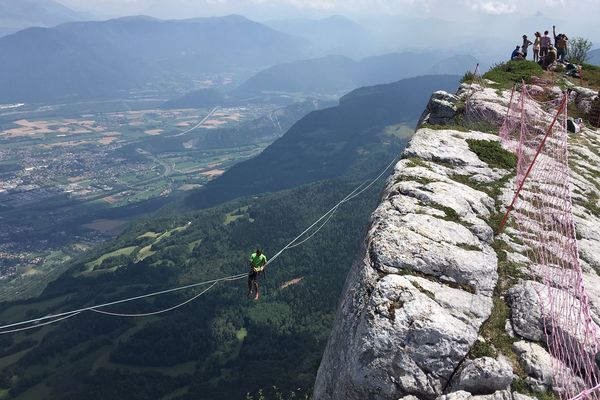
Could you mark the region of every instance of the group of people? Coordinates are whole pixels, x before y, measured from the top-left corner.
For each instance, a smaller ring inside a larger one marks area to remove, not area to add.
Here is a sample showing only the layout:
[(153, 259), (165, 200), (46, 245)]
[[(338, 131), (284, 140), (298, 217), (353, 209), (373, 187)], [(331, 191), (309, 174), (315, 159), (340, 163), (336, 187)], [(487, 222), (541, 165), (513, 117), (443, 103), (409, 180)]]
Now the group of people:
[(517, 45), (511, 56), (511, 60), (523, 60), (527, 59), (529, 46), (533, 46), (533, 61), (536, 62), (546, 69), (556, 62), (564, 62), (567, 55), (568, 43), (568, 37), (564, 34), (556, 34), (556, 27), (553, 25), (553, 31), (554, 43), (553, 43), (548, 31), (545, 31), (543, 37), (540, 32), (536, 32), (534, 42), (530, 41), (527, 35), (522, 35), (523, 42), (521, 46)]

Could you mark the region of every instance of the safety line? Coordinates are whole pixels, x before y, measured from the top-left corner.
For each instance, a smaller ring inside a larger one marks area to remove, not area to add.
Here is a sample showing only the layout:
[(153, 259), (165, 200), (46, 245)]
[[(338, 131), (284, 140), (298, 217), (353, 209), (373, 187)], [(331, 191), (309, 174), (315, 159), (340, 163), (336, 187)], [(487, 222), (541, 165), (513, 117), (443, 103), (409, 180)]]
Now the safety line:
[(21, 328), (0, 332), (0, 334), (5, 334), (18, 332), (39, 328), (48, 325), (56, 323), (62, 321), (80, 314), (80, 312), (73, 312), (69, 314), (67, 314), (67, 315), (57, 319), (43, 323), (38, 323), (32, 326)]
[[(146, 317), (160, 314), (174, 310), (187, 304), (193, 301), (201, 296), (207, 292), (215, 286), (219, 282), (215, 282), (204, 290), (198, 294), (191, 298), (175, 306), (170, 307), (162, 310), (153, 312), (136, 314), (127, 314), (110, 312), (97, 309), (92, 309), (90, 311), (102, 314), (119, 317)], [(243, 278), (244, 277), (240, 277), (235, 280)]]
[[(247, 275), (246, 273), (212, 280), (160, 291), (125, 299), (120, 300), (74, 310), (50, 315), (20, 322), (6, 325), (0, 327), (0, 330), (17, 326), (20, 326), (65, 316), (86, 311), (91, 311), (96, 309), (129, 302), (142, 299), (179, 291), (222, 281), (238, 279)], [(0, 334), (7, 333), (9, 332), (0, 332)]]
[[(173, 310), (189, 303), (204, 294), (219, 282), (239, 280), (247, 276), (247, 273), (243, 273), (207, 281), (155, 292), (93, 306), (86, 307), (70, 311), (54, 314), (6, 325), (0, 326), (0, 335), (22, 331), (39, 327), (61, 321), (86, 311), (90, 311), (108, 315), (123, 317), (129, 317), (146, 316), (158, 314)], [(184, 302), (168, 309), (146, 314), (125, 314), (113, 313), (99, 310), (99, 309), (114, 305), (126, 303), (142, 299), (180, 291), (205, 285), (212, 284), (211, 286), (199, 294)], [(395, 157), (375, 179), (365, 186), (366, 181), (362, 183), (299, 235), (278, 252), (265, 264), (265, 268), (276, 260), (282, 253), (291, 248), (296, 247), (296, 242), (312, 229), (325, 219), (327, 220), (317, 230), (317, 232), (322, 229), (341, 205), (357, 197), (366, 191), (380, 179), (396, 161)], [(5, 329), (30, 324), (37, 324), (34, 326), (4, 331)], [(301, 242), (304, 243), (316, 234), (315, 232)], [(42, 324), (38, 323), (42, 321), (48, 321)]]

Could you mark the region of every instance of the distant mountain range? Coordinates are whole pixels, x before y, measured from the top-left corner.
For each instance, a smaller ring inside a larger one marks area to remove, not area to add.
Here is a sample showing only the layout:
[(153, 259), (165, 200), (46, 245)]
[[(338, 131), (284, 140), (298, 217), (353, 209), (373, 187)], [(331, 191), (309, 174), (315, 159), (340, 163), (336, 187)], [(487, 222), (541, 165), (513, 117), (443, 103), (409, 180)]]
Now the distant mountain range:
[(140, 86), (154, 75), (147, 65), (115, 49), (108, 49), (99, 45), (91, 46), (74, 36), (57, 29), (39, 28), (30, 28), (0, 39), (0, 50), (3, 60), (0, 66), (0, 103), (17, 102), (29, 102), (72, 98), (77, 97), (98, 97), (111, 95)]
[(425, 52), (421, 53), (407, 52), (366, 58), (358, 62), (344, 56), (327, 56), (322, 58), (299, 61), (274, 66), (260, 72), (243, 83), (235, 92), (240, 97), (251, 97), (267, 92), (297, 92), (327, 94), (344, 92), (362, 86), (391, 82), (410, 77), (422, 75), (462, 75), (467, 71), (472, 70), (479, 61), (470, 55), (458, 55), (450, 56), (434, 52)]
[(57, 100), (74, 97), (107, 95), (142, 87), (147, 83), (163, 79), (189, 79), (202, 73), (251, 71), (288, 61), (307, 57), (310, 47), (307, 42), (239, 16), (221, 17), (174, 21), (166, 21), (145, 17), (131, 17), (101, 22), (76, 22), (64, 24), (51, 29), (41, 28), (28, 29), (0, 38), (0, 51), (3, 61), (0, 65), (0, 102)]
[(600, 49), (595, 49), (590, 52), (589, 59), (588, 63), (600, 66)]
[(63, 5), (53, 0), (0, 0), (0, 36), (16, 32), (22, 29), (32, 27), (48, 27), (71, 21), (83, 19), (83, 16)]
[[(393, 143), (404, 146), (432, 92), (436, 90), (454, 90), (459, 83), (460, 76), (424, 76), (404, 80), (394, 83), (358, 89), (341, 98), (338, 106), (310, 113), (290, 128), (286, 134), (271, 145), (257, 157), (234, 166), (224, 174), (188, 197), (187, 203), (190, 207), (201, 208), (210, 206), (239, 197), (281, 190), (312, 182), (346, 175), (363, 180), (365, 171), (373, 171), (373, 166), (381, 165), (400, 151)], [(382, 147), (381, 142), (389, 144)]]

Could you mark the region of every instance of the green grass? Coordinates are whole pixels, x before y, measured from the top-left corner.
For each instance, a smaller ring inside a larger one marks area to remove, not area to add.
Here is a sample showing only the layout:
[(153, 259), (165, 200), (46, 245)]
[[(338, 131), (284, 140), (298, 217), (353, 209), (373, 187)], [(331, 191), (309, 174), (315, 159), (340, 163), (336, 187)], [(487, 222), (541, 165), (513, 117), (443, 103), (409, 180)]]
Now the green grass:
[(188, 244), (187, 246), (189, 251), (191, 252), (204, 240), (200, 239), (195, 241), (194, 241)]
[(432, 170), (432, 168), (430, 164), (424, 160), (419, 158), (413, 157), (409, 158), (407, 158), (406, 167), (409, 168), (423, 167)]
[(426, 185), (431, 183), (436, 182), (436, 180), (423, 177), (419, 177), (403, 175), (401, 175), (397, 177), (395, 181), (396, 183), (409, 181), (416, 182), (422, 185)]
[(510, 317), (510, 308), (500, 296), (495, 295), (493, 299), (493, 308), (490, 316), (481, 327), (480, 334), (485, 340), (485, 342), (476, 342), (469, 354), (468, 358), (476, 358), (486, 356), (491, 357), (495, 357), (500, 353), (504, 355), (511, 363), (515, 372), (521, 377), (527, 376), (519, 362), (518, 357), (512, 347), (514, 342), (518, 340), (509, 336), (505, 329), (506, 320)]
[[(186, 224), (166, 231), (161, 234), (152, 232), (147, 232), (137, 237), (138, 239), (143, 238), (154, 238), (153, 242), (140, 249), (137, 254), (135, 260), (136, 263), (140, 262), (149, 257), (155, 254), (156, 252), (152, 250), (152, 246), (169, 237), (178, 232), (182, 232), (189, 228), (190, 225)], [(189, 244), (194, 246), (200, 242), (194, 242)]]
[(475, 80), (475, 74), (471, 71), (467, 71), (462, 77), (460, 82), (463, 83), (469, 83)]
[(138, 239), (147, 238), (155, 239), (156, 238), (162, 234), (160, 233), (151, 232), (147, 232), (143, 234), (138, 236)]
[(140, 262), (156, 253), (156, 252), (151, 250), (152, 246), (152, 244), (146, 246), (139, 250), (139, 251), (136, 257), (136, 262)]
[(599, 198), (598, 194), (594, 192), (593, 192), (588, 195), (587, 200), (584, 204), (582, 204), (584, 208), (585, 208), (591, 213), (596, 216), (600, 216), (600, 206), (598, 206)]
[(474, 152), (479, 158), (482, 161), (486, 163), (493, 168), (499, 168), (513, 170), (516, 166), (517, 159), (514, 154), (504, 149), (500, 142), (483, 140), (467, 139), (467, 141), (470, 150)]
[(462, 224), (460, 217), (456, 211), (452, 208), (438, 204), (439, 203), (430, 203), (426, 205), (442, 211), (446, 214), (445, 215), (444, 217), (437, 217), (447, 221), (454, 222)]
[(429, 129), (436, 130), (451, 130), (463, 132), (469, 132), (472, 130), (464, 126), (457, 124), (450, 124), (448, 125), (425, 125), (424, 127)]
[(539, 400), (558, 400), (561, 398), (552, 391), (540, 392), (533, 392), (528, 386), (524, 379), (518, 379), (513, 382), (511, 386), (511, 390), (518, 393), (530, 396)]
[(467, 244), (465, 243), (461, 243), (456, 246), (458, 247), (465, 250), (470, 251), (481, 251), (481, 249), (479, 246), (475, 245)]
[(422, 293), (424, 294), (428, 297), (433, 300), (435, 300), (436, 297), (434, 293), (424, 288), (416, 282), (412, 281), (414, 282), (411, 282), (414, 287)]
[(535, 76), (539, 77), (543, 75), (544, 71), (537, 63), (530, 61), (509, 61), (504, 63), (496, 65), (489, 71), (484, 74), (483, 78), (488, 79), (495, 82), (504, 88), (510, 88), (516, 83), (521, 83), (522, 79), (526, 83), (531, 83), (531, 78)]
[(87, 271), (92, 270), (96, 267), (102, 264), (103, 261), (110, 258), (119, 256), (124, 255), (128, 256), (132, 254), (136, 248), (136, 246), (130, 246), (132, 247), (127, 247), (119, 249), (103, 255), (91, 262), (86, 263)]
[(600, 89), (600, 67), (595, 65), (587, 64), (583, 64), (583, 76), (584, 84), (592, 88)]

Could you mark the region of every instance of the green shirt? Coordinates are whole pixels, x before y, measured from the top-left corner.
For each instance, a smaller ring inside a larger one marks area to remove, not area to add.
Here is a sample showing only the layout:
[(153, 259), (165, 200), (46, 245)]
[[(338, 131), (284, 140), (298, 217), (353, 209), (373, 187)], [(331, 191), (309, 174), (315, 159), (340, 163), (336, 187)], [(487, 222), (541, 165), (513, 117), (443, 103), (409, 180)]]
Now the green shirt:
[(258, 272), (262, 271), (264, 269), (264, 265), (267, 263), (267, 259), (265, 255), (263, 254), (262, 253), (259, 257), (256, 253), (252, 253), (250, 257), (250, 259), (251, 265), (254, 270)]

